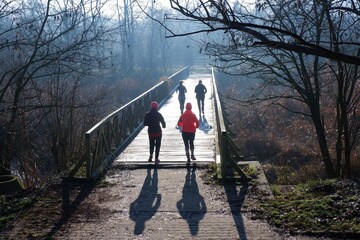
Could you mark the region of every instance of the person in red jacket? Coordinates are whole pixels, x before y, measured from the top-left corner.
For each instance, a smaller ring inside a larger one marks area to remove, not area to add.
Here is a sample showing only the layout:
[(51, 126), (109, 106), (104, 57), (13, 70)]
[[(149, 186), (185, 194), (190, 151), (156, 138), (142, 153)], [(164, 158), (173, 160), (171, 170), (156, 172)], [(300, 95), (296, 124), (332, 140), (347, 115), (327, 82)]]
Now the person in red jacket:
[(186, 110), (180, 117), (178, 124), (179, 127), (182, 127), (182, 136), (185, 147), (186, 154), (187, 158), (187, 161), (190, 162), (190, 151), (191, 153), (191, 158), (192, 160), (196, 160), (195, 156), (194, 155), (194, 142), (196, 129), (199, 127), (200, 123), (195, 114), (191, 111), (192, 107), (191, 103), (187, 103), (186, 106)]
[(161, 145), (162, 131), (160, 124), (161, 124), (163, 128), (166, 128), (166, 123), (164, 120), (163, 116), (158, 111), (158, 103), (155, 101), (151, 103), (151, 110), (147, 113), (146, 114), (144, 120), (144, 126), (148, 126), (148, 131), (150, 151), (150, 155), (148, 161), (151, 162), (153, 157), (154, 147), (155, 149), (155, 162), (157, 165), (160, 161), (159, 158), (159, 154)]

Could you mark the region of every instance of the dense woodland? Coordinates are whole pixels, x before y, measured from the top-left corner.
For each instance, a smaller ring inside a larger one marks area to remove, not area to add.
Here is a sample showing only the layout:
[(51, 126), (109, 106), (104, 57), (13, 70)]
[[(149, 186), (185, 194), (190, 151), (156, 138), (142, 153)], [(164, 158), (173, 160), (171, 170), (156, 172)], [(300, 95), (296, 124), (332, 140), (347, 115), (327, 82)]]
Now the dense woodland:
[(35, 0), (30, 1), (6, 0), (0, 3), (0, 162), (1, 175), (11, 173), (19, 176), (28, 187), (39, 186), (66, 170), (83, 154), (84, 134), (90, 127), (104, 116), (152, 86), (162, 78), (168, 76), (184, 65), (207, 65), (209, 58), (218, 71), (229, 75), (218, 75), (227, 109), (238, 146), (246, 158), (260, 160), (268, 165), (270, 176), (286, 178), (285, 182), (296, 178), (292, 173), (307, 173), (305, 168), (312, 170), (315, 177), (351, 177), (359, 173), (359, 99), (360, 31), (359, 26), (360, 4), (356, 1), (309, 1), (289, 0), (222, 1), (216, 0), (204, 1), (170, 0), (165, 2), (145, 1), (92, 0), (78, 1), (59, 0), (55, 1)]
[(5, 0), (0, 2), (0, 164), (1, 174), (13, 174), (19, 176), (27, 187), (40, 186), (65, 171), (84, 154), (84, 133), (103, 117), (113, 111), (156, 84), (162, 78), (170, 75), (199, 58), (198, 47), (191, 42), (195, 40), (188, 37), (180, 39), (166, 39), (164, 29), (156, 22), (163, 19), (164, 9), (149, 0), (149, 6), (140, 7), (135, 1), (103, 1), (99, 0), (71, 1), (64, 0), (54, 1), (35, 0), (31, 1)]

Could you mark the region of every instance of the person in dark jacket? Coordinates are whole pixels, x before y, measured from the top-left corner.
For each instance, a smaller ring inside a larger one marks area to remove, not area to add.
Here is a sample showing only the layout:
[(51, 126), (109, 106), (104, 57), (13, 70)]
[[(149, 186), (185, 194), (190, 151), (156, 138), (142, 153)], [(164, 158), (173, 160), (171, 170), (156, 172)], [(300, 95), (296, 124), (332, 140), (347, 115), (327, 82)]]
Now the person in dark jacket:
[(144, 126), (148, 126), (148, 131), (150, 150), (150, 156), (148, 160), (150, 162), (152, 161), (153, 157), (154, 147), (155, 149), (155, 163), (157, 164), (160, 162), (159, 157), (160, 149), (161, 145), (162, 131), (160, 124), (161, 124), (163, 128), (166, 128), (166, 123), (162, 115), (158, 111), (158, 103), (155, 101), (151, 103), (151, 110), (147, 113), (146, 114), (144, 120)]
[(186, 88), (183, 84), (183, 80), (180, 80), (179, 83), (178, 88), (177, 86), (176, 91), (178, 94), (178, 98), (180, 105), (181, 114), (183, 114), (184, 106), (184, 105), (186, 98), (185, 93), (187, 93), (187, 89)]
[(191, 103), (187, 103), (186, 106), (186, 110), (180, 117), (178, 124), (179, 127), (182, 127), (182, 136), (185, 147), (186, 157), (187, 157), (187, 161), (190, 162), (190, 156), (192, 160), (196, 160), (194, 153), (194, 142), (196, 130), (199, 126), (200, 125), (199, 121), (194, 113), (191, 111), (192, 107)]
[(199, 111), (199, 115), (201, 115), (201, 111), (204, 115), (204, 104), (205, 94), (207, 93), (207, 89), (206, 89), (205, 85), (202, 84), (202, 80), (199, 80), (198, 85), (196, 85), (195, 90), (197, 102), (198, 107)]

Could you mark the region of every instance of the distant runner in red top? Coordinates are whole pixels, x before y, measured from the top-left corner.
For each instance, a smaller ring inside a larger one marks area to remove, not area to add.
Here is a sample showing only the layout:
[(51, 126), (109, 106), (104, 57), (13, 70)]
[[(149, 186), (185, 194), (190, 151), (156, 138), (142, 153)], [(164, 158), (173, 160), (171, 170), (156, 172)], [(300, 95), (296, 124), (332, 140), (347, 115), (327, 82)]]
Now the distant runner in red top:
[(182, 136), (185, 147), (187, 161), (190, 162), (190, 151), (191, 153), (191, 158), (192, 160), (196, 160), (195, 156), (194, 155), (194, 142), (196, 129), (199, 127), (200, 123), (195, 114), (191, 111), (192, 107), (191, 103), (187, 103), (186, 106), (186, 110), (180, 117), (178, 124), (179, 127), (182, 127)]

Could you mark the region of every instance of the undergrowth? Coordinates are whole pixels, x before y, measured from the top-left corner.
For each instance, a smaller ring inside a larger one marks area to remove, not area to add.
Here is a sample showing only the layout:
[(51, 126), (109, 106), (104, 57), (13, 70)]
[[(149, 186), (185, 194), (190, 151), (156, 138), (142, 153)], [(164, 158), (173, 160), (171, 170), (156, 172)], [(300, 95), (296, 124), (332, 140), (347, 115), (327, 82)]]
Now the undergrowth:
[[(358, 239), (360, 236), (360, 197), (360, 182), (355, 181), (330, 179), (331, 180), (312, 180), (305, 183), (301, 183), (292, 185), (271, 185), (271, 189), (274, 196), (274, 199), (262, 197), (259, 191), (257, 208), (253, 208), (253, 213), (255, 218), (267, 220), (272, 225), (276, 227), (281, 231), (285, 231), (292, 234), (302, 234), (319, 236), (324, 237), (335, 237), (341, 239)], [(218, 169), (216, 164), (209, 164), (202, 178), (206, 183), (220, 185), (226, 187), (226, 183), (217, 178), (218, 174)], [(256, 169), (250, 167), (243, 168), (246, 175), (255, 174), (256, 180)], [(256, 181), (251, 181), (252, 189), (256, 189)]]
[(22, 197), (10, 196), (0, 195), (0, 230), (5, 226), (7, 222), (16, 218), (18, 213), (22, 210), (27, 208), (33, 204), (34, 202), (34, 198), (26, 196), (27, 197)]
[(272, 187), (274, 199), (262, 202), (258, 216), (266, 219), (272, 224), (280, 228), (285, 229), (290, 232), (298, 232), (312, 234), (321, 234), (321, 236), (331, 236), (351, 238), (356, 237), (360, 237), (360, 200), (358, 197), (360, 193), (359, 182), (335, 180), (322, 180), (318, 181), (309, 181), (308, 183), (289, 186), (284, 186), (276, 185)]

